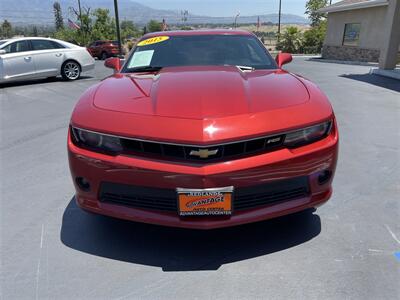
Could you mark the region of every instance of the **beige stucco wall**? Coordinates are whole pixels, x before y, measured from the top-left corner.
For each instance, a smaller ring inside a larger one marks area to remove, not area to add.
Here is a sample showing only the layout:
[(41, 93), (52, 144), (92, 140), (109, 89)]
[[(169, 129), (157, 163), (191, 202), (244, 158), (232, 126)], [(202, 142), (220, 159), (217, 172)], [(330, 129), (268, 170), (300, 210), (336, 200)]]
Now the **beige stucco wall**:
[(330, 46), (342, 46), (342, 43), (345, 25), (347, 23), (361, 23), (359, 45), (357, 47), (367, 49), (374, 49), (379, 50), (382, 43), (382, 39), (383, 37), (382, 32), (385, 22), (384, 22), (386, 14), (387, 6), (380, 6), (382, 7), (377, 7), (337, 12), (331, 12), (328, 16), (328, 29), (324, 44)]

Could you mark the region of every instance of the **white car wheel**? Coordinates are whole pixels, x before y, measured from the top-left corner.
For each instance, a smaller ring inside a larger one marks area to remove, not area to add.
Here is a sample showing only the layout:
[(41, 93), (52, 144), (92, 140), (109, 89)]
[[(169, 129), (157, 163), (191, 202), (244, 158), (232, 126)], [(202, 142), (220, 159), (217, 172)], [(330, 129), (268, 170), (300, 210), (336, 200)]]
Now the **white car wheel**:
[(79, 64), (77, 62), (71, 61), (67, 61), (62, 67), (62, 77), (67, 80), (75, 80), (79, 78), (81, 73), (81, 69)]

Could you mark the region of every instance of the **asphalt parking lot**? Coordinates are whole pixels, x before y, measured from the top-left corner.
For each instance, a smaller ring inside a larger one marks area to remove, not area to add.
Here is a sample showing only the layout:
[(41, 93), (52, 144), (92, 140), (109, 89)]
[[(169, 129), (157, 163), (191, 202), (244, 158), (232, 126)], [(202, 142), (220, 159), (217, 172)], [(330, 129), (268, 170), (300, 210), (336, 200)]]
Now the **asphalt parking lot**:
[(208, 299), (277, 299), (400, 299), (400, 259), (395, 256), (400, 249), (400, 82), (367, 74), (370, 67), (327, 63), (297, 57), (287, 68), (312, 80), (323, 89), (332, 102), (338, 121), (340, 133), (340, 153), (332, 200), (312, 214), (301, 214), (244, 226), (208, 231), (198, 231), (168, 228), (122, 221), (88, 214), (78, 209), (74, 202), (74, 191), (68, 168), (66, 146), (66, 136), (70, 114), (80, 94), (91, 85), (111, 73), (98, 62), (94, 74), (75, 82), (48, 80), (0, 86), (1, 138), (1, 283), (0, 298), (9, 299)]

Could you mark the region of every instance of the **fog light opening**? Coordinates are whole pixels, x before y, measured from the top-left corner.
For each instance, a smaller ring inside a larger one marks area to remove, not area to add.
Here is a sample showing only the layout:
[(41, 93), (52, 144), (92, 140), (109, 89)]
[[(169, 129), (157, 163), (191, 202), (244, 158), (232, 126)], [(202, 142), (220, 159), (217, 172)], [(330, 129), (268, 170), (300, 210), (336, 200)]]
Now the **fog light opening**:
[(324, 184), (330, 180), (332, 175), (332, 172), (328, 170), (324, 170), (318, 177), (318, 182), (320, 185)]
[(90, 184), (85, 178), (81, 177), (76, 177), (75, 182), (76, 180), (76, 183), (81, 190), (85, 191), (89, 191), (90, 189)]

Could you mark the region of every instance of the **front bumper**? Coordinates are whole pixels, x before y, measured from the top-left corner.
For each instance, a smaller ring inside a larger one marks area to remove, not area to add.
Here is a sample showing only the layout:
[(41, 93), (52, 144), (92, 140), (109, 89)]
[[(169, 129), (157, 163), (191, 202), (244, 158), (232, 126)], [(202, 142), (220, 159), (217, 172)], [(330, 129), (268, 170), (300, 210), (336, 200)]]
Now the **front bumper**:
[[(290, 150), (285, 149), (236, 160), (204, 165), (182, 164), (151, 159), (124, 156), (120, 155), (115, 157), (93, 152), (76, 147), (68, 136), (68, 149), (71, 174), (75, 185), (77, 205), (88, 211), (118, 218), (147, 223), (186, 228), (207, 229), (226, 227), (264, 220), (292, 213), (321, 205), (330, 198), (332, 191), (331, 185), (336, 166), (338, 150), (338, 134), (335, 126), (330, 135), (324, 139), (309, 145)], [(233, 212), (231, 217), (202, 217), (182, 218), (178, 216), (178, 212), (154, 210), (124, 206), (100, 201), (100, 191), (102, 184), (106, 182), (151, 188), (174, 190), (178, 187), (183, 188), (205, 188), (233, 186), (237, 189), (307, 176), (309, 191), (308, 195), (293, 199)], [(90, 184), (90, 191), (83, 191), (74, 180), (78, 177), (84, 177)], [(317, 180), (322, 171), (328, 171), (333, 175), (322, 184)]]

